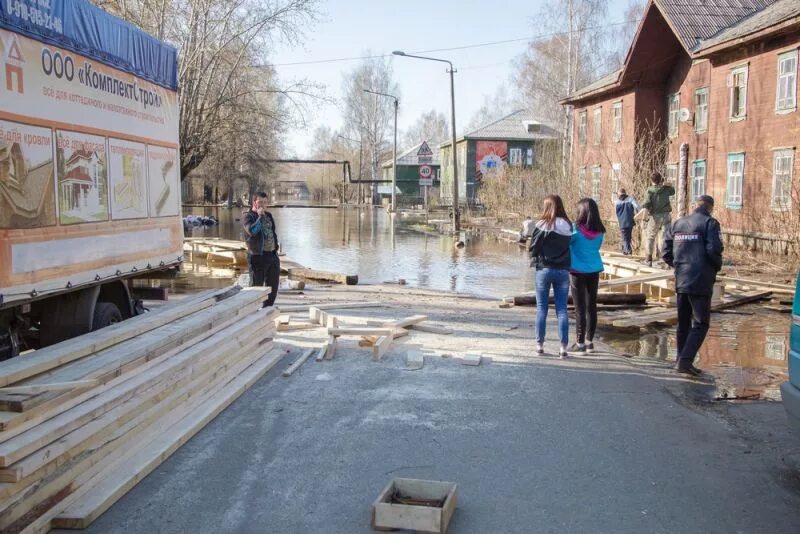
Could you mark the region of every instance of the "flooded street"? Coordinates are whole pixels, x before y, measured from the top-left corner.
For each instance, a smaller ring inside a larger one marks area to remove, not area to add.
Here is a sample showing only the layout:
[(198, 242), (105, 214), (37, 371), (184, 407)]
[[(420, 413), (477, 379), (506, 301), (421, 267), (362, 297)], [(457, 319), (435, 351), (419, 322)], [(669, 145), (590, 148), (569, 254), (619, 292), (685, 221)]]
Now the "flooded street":
[[(421, 233), (399, 218), (393, 225), (389, 216), (381, 210), (298, 208), (278, 208), (273, 211), (283, 250), (289, 258), (310, 268), (358, 274), (360, 283), (378, 283), (403, 279), (412, 287), (467, 293), (486, 298), (495, 298), (531, 290), (533, 279), (526, 252), (514, 244), (479, 236), (470, 238), (463, 249), (454, 249), (450, 237)], [(698, 366), (714, 375), (716, 382), (713, 397), (720, 399), (780, 399), (779, 385), (787, 379), (787, 359), (789, 316), (767, 311), (755, 305), (713, 314), (711, 328), (698, 360)], [(673, 361), (676, 353), (674, 328), (652, 327), (631, 333), (600, 327), (597, 337), (630, 357)], [(181, 292), (191, 289), (221, 287), (228, 284), (241, 273), (236, 269), (186, 262), (183, 275), (170, 283), (171, 291)], [(240, 210), (208, 208), (191, 211), (196, 215), (213, 215), (220, 220), (220, 225), (188, 229), (187, 236), (215, 236), (236, 240), (240, 239)], [(534, 309), (529, 308), (532, 329)]]

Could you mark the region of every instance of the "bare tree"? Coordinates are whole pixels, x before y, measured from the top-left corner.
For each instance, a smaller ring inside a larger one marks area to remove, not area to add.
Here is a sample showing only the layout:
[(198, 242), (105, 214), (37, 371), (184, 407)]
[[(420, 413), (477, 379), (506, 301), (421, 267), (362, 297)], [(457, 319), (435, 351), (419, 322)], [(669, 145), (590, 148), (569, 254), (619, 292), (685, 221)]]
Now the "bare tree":
[[(181, 177), (185, 177), (218, 148), (223, 136), (229, 136), (232, 128), (244, 133), (237, 122), (251, 122), (256, 115), (261, 121), (260, 126), (271, 130), (273, 134), (281, 131), (292, 117), (284, 111), (300, 104), (298, 100), (314, 94), (314, 88), (305, 83), (281, 84), (270, 68), (263, 66), (275, 42), (297, 43), (303, 36), (303, 29), (315, 20), (318, 0), (107, 0), (95, 2), (101, 7), (137, 25), (149, 33), (176, 46), (179, 50), (180, 115), (179, 134), (181, 149)], [(278, 95), (283, 98), (270, 98), (269, 95)]]
[[(379, 179), (381, 162), (386, 155), (391, 128), (393, 124), (393, 103), (391, 99), (367, 93), (363, 89), (394, 95), (399, 98), (399, 88), (394, 80), (390, 59), (372, 57), (364, 60), (343, 78), (343, 113), (346, 132), (356, 135), (363, 141), (364, 154), (369, 156), (372, 180)], [(365, 56), (372, 56), (368, 51)]]
[(407, 148), (411, 147), (423, 141), (428, 141), (432, 146), (450, 138), (450, 124), (448, 118), (441, 112), (435, 110), (431, 110), (422, 114), (413, 125), (406, 130), (403, 135), (403, 146)]
[(477, 110), (473, 114), (463, 133), (468, 133), (499, 119), (520, 108), (519, 104), (508, 92), (504, 84), (498, 87), (493, 95), (484, 95), (483, 105)]

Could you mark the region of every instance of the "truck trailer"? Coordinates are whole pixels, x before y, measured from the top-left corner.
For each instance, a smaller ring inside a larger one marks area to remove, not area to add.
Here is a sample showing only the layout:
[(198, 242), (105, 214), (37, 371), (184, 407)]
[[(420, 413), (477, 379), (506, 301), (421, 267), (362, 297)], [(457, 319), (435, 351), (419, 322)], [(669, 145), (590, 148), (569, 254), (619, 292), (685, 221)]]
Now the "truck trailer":
[(183, 229), (180, 214), (177, 57), (176, 49), (83, 0), (1, 0), (0, 5), (0, 360), (16, 356), (22, 350), (50, 345), (136, 315), (142, 309), (132, 300), (127, 280), (153, 271), (177, 268), (182, 261)]

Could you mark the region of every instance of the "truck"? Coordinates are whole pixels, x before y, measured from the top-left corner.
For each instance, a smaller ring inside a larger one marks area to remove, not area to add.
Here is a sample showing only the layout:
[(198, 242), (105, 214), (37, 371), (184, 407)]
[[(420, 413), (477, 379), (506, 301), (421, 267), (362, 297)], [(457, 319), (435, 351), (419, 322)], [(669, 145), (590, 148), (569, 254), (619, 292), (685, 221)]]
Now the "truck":
[(176, 269), (182, 261), (183, 228), (180, 211), (177, 50), (84, 0), (0, 0), (0, 361), (18, 355), (21, 351), (50, 345), (134, 316), (143, 310), (131, 296), (129, 279), (159, 270)]

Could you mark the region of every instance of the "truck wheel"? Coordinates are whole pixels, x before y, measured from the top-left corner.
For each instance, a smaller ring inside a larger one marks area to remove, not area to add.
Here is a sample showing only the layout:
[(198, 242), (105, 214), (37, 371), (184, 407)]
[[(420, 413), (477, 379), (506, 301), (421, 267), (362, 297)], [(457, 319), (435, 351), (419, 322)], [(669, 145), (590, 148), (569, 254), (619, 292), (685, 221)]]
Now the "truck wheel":
[(97, 302), (95, 306), (92, 327), (92, 331), (95, 331), (110, 325), (122, 321), (122, 315), (119, 309), (115, 304), (107, 302)]

